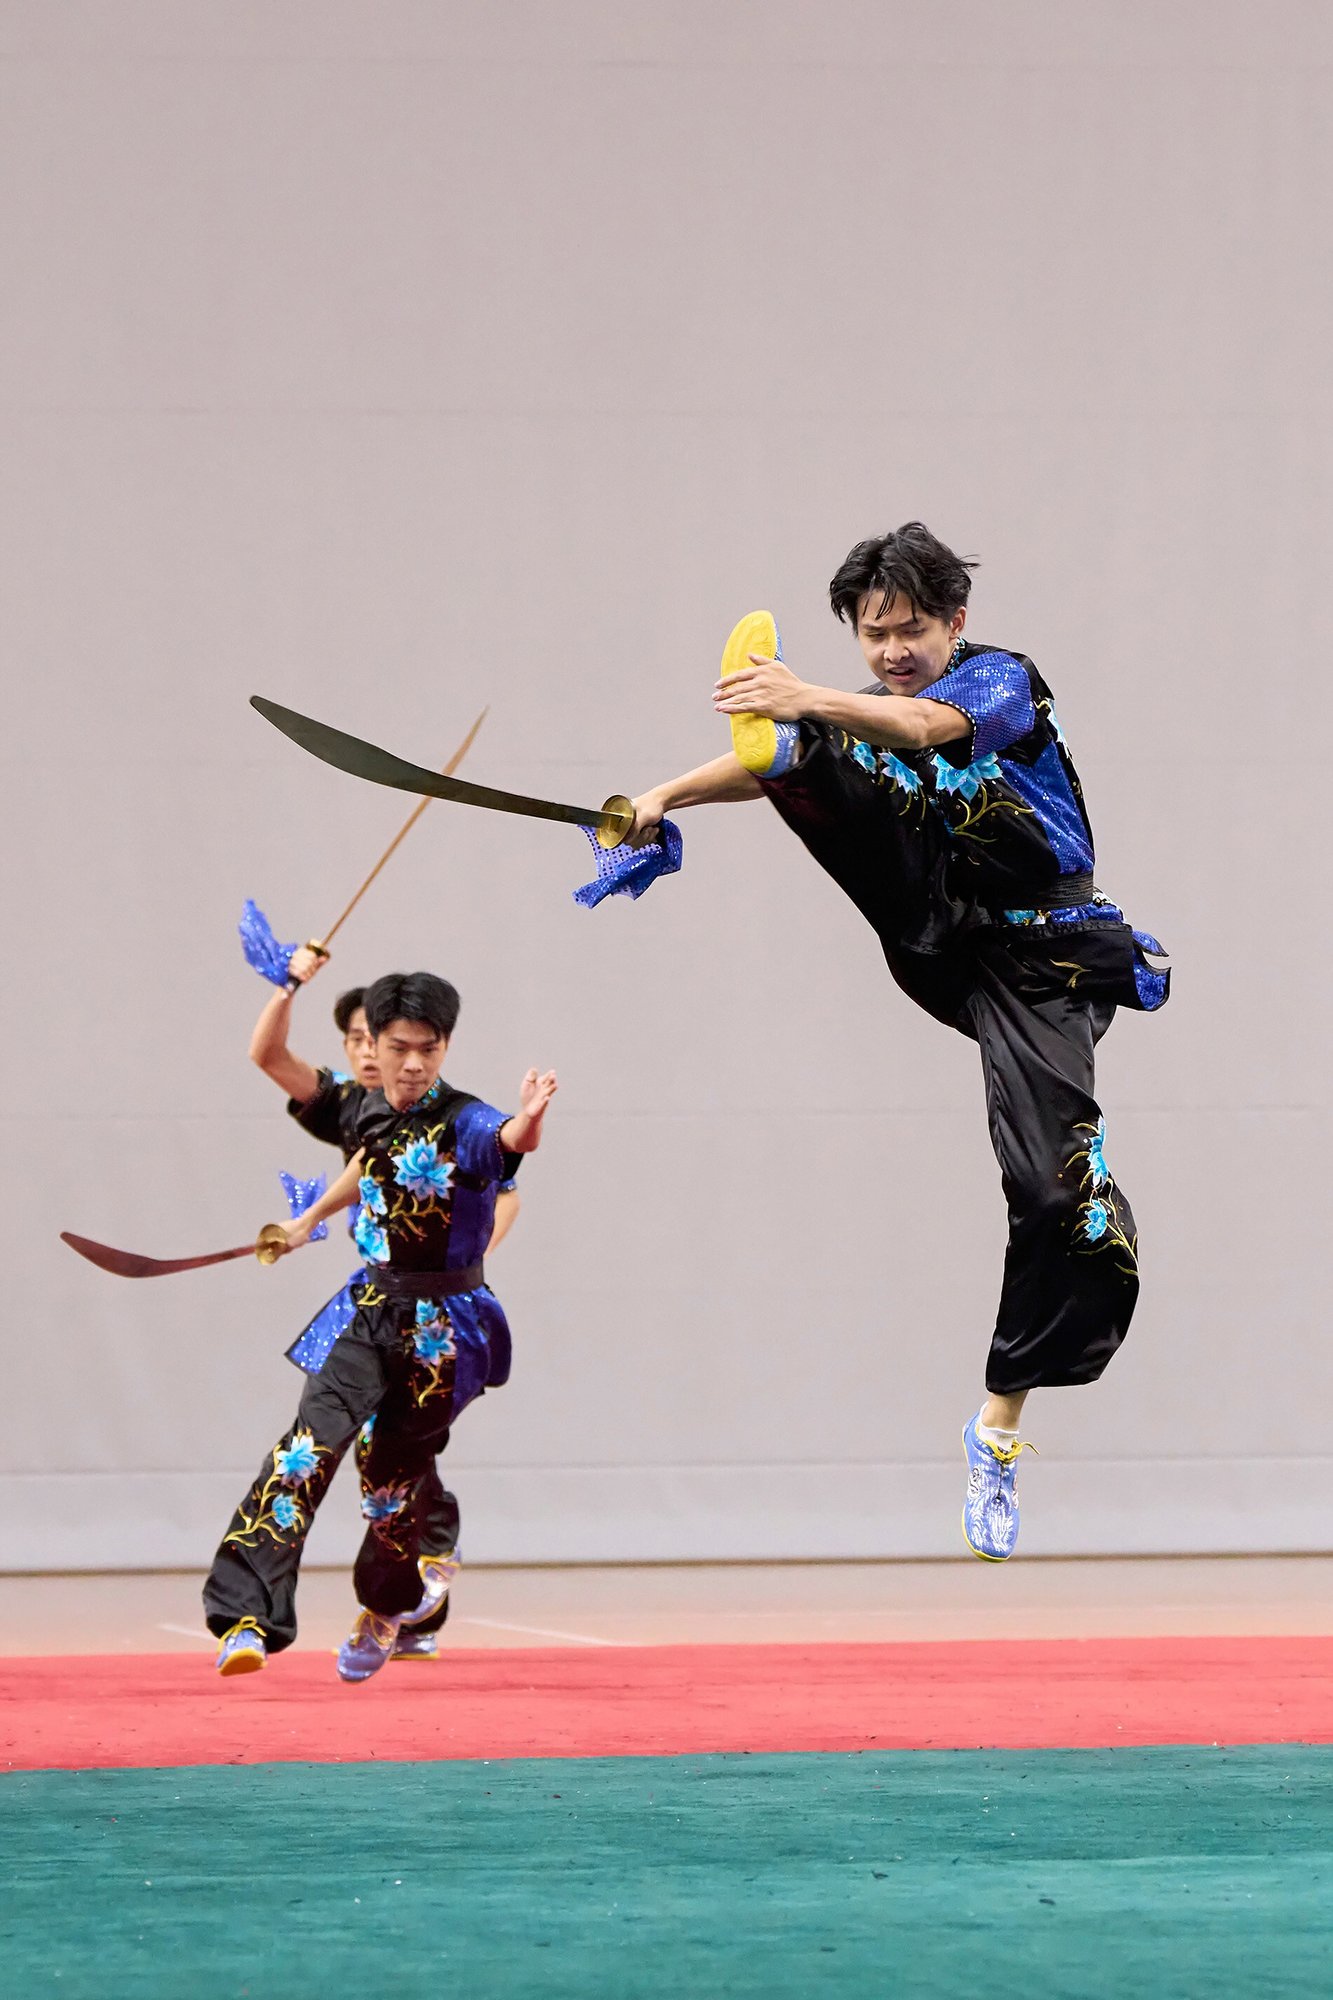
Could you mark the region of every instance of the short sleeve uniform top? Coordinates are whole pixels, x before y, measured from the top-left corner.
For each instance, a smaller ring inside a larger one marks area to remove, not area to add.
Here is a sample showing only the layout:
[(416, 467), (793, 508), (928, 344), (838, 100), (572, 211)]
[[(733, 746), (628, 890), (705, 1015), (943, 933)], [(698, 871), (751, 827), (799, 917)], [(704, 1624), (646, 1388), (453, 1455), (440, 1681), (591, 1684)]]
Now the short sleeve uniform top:
[(496, 1197), (517, 1162), (499, 1146), (498, 1134), (508, 1114), (452, 1087), (441, 1078), (424, 1097), (404, 1112), (373, 1121), (364, 1135), (364, 1159), (354, 1236), (370, 1273), (377, 1266), (439, 1273), (467, 1267), (481, 1260), (492, 1232)]
[(1049, 690), (1030, 660), (994, 647), (967, 647), (951, 669), (917, 697), (947, 703), (968, 718), (968, 734), (906, 758), (923, 779), (931, 806), (943, 819), (953, 839), (955, 869), (982, 900), (1007, 899), (1057, 877), (1092, 875), (1095, 848), (1082, 790)]

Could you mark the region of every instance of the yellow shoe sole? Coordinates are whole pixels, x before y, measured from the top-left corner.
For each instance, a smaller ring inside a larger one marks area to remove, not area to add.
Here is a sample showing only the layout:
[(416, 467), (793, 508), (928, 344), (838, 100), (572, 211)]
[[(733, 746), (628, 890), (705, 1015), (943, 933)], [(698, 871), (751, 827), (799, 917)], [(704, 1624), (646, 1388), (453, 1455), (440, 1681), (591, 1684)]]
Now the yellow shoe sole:
[[(748, 656), (752, 652), (771, 658), (776, 657), (778, 640), (776, 621), (769, 611), (757, 611), (749, 614), (737, 623), (727, 640), (722, 657), (720, 677), (724, 680), (744, 670), (750, 663)], [(772, 769), (777, 749), (776, 725), (771, 719), (744, 713), (729, 716), (733, 751), (744, 768), (753, 774), (762, 776)]]
[(266, 1656), (246, 1649), (231, 1655), (216, 1669), (221, 1677), (232, 1677), (261, 1670), (266, 1665)]

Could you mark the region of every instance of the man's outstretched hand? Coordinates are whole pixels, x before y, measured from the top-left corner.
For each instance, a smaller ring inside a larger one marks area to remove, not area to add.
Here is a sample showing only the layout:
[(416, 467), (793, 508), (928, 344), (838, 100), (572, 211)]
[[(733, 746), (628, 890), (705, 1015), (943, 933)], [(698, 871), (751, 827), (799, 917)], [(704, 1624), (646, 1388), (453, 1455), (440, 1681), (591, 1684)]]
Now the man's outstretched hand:
[(558, 1081), (554, 1071), (539, 1073), (534, 1067), (525, 1074), (520, 1087), (520, 1112), (529, 1119), (535, 1121), (541, 1118), (558, 1088)]
[(520, 1109), (499, 1128), (497, 1139), (501, 1149), (522, 1153), (534, 1151), (540, 1143), (545, 1112), (558, 1087), (554, 1071), (539, 1073), (534, 1067), (526, 1073), (520, 1086)]

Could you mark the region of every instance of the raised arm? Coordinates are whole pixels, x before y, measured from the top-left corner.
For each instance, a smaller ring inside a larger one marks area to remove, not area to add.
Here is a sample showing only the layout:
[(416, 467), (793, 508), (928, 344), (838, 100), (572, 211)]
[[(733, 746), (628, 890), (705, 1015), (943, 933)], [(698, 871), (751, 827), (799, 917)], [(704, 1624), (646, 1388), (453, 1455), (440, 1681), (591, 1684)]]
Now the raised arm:
[(896, 749), (921, 749), (967, 736), (973, 726), (968, 716), (951, 704), (924, 696), (857, 694), (804, 683), (781, 662), (752, 653), (748, 668), (715, 684), (714, 707), (721, 714), (754, 713), (779, 721), (809, 720), (837, 726), (873, 745)]
[(538, 1073), (535, 1068), (527, 1071), (520, 1088), (520, 1111), (512, 1116), (500, 1127), (496, 1136), (500, 1149), (520, 1153), (534, 1152), (540, 1143), (545, 1112), (558, 1086), (555, 1072)]
[(629, 838), (631, 845), (639, 846), (652, 838), (662, 818), (672, 812), (703, 804), (745, 801), (762, 797), (762, 788), (757, 780), (745, 770), (731, 751), (709, 763), (644, 793), (634, 801), (635, 823)]
[[(294, 994), (280, 989), (268, 1001), (256, 1022), (249, 1049), (250, 1060), (278, 1085), (289, 1098), (299, 1104), (308, 1103), (317, 1093), (319, 1082), (316, 1068), (289, 1050), (288, 1040)], [(327, 960), (304, 945), (292, 955), (290, 974), (304, 986)]]

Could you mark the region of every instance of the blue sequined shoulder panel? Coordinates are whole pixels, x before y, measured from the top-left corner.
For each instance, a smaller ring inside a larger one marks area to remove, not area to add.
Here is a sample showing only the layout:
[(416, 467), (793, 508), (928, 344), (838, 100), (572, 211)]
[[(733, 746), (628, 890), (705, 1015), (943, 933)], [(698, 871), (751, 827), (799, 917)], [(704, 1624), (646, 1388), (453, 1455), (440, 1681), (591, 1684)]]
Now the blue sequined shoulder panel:
[(971, 734), (938, 747), (948, 761), (965, 767), (1008, 748), (1034, 730), (1036, 714), (1031, 685), (1026, 670), (1016, 657), (997, 650), (987, 650), (968, 656), (915, 698), (942, 701), (960, 710), (972, 723)]

